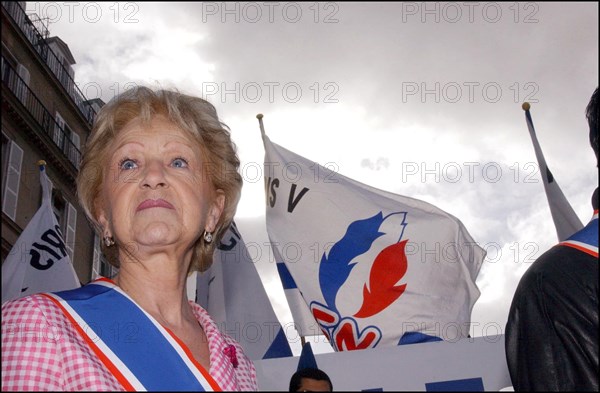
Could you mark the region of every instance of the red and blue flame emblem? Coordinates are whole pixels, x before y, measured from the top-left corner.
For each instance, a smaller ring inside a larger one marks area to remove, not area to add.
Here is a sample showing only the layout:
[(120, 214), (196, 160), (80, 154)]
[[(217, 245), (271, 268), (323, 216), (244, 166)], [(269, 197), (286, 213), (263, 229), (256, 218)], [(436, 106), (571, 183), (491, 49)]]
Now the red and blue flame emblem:
[[(378, 326), (370, 325), (361, 329), (357, 320), (371, 317), (383, 311), (400, 298), (406, 289), (407, 284), (397, 284), (407, 271), (408, 265), (405, 250), (407, 240), (401, 240), (406, 224), (406, 212), (395, 212), (385, 216), (380, 212), (372, 217), (355, 221), (349, 225), (344, 236), (332, 246), (328, 253), (323, 254), (319, 268), (319, 283), (324, 300), (324, 304), (314, 301), (310, 305), (311, 312), (336, 350), (349, 350), (373, 348), (381, 341), (382, 333)], [(354, 259), (370, 250), (376, 240), (382, 236), (391, 234), (381, 231), (382, 224), (391, 217), (402, 220), (400, 226), (392, 226), (399, 233), (392, 235), (396, 241), (380, 250), (372, 262), (368, 282), (364, 282), (361, 307), (351, 316), (342, 316), (336, 305), (336, 298), (339, 291), (349, 278), (351, 272), (357, 263)]]

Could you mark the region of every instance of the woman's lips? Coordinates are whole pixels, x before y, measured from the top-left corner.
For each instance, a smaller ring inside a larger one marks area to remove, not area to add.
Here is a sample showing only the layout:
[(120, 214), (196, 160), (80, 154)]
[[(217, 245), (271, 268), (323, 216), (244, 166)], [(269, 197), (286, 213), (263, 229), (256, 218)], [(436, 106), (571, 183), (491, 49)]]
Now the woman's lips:
[(151, 208), (155, 208), (157, 207), (170, 209), (174, 209), (174, 206), (165, 200), (163, 199), (158, 199), (154, 200), (152, 199), (148, 199), (139, 204), (136, 211), (139, 211)]

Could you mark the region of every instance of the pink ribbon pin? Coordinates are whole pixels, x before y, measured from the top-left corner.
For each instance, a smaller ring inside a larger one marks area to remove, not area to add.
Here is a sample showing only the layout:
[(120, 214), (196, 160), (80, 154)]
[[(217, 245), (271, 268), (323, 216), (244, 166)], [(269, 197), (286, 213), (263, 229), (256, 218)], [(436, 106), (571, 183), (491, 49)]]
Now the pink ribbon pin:
[(237, 368), (238, 366), (237, 352), (235, 346), (233, 345), (228, 345), (223, 351), (225, 355), (229, 358), (234, 368)]

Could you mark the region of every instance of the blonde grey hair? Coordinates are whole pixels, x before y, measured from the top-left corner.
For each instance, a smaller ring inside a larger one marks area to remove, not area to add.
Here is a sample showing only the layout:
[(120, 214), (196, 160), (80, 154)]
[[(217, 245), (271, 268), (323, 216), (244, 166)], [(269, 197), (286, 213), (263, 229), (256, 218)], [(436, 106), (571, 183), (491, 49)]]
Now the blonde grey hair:
[[(128, 123), (137, 118), (147, 123), (156, 115), (163, 115), (198, 142), (198, 146), (206, 160), (204, 167), (214, 191), (220, 189), (225, 195), (224, 209), (215, 229), (212, 242), (206, 243), (201, 236), (195, 245), (190, 270), (204, 271), (210, 267), (214, 250), (233, 219), (241, 193), (242, 179), (238, 171), (240, 163), (235, 146), (231, 139), (229, 128), (219, 120), (215, 107), (204, 99), (168, 90), (152, 90), (147, 87), (136, 87), (127, 90), (113, 99), (102, 108), (96, 117), (93, 128), (85, 146), (77, 179), (77, 190), (80, 203), (101, 239), (103, 230), (97, 219), (97, 198), (101, 193), (110, 155), (111, 142)], [(119, 267), (118, 247), (107, 247), (101, 242), (103, 252), (112, 265)]]

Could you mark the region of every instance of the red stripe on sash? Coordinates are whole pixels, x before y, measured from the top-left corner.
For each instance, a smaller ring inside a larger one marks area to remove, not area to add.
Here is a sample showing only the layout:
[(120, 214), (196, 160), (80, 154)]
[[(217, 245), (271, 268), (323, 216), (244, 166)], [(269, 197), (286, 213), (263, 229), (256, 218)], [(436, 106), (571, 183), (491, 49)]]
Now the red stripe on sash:
[(96, 345), (87, 335), (66, 309), (54, 298), (44, 293), (40, 294), (51, 300), (63, 313), (71, 323), (80, 335), (111, 373), (125, 389), (125, 391), (137, 391), (128, 381), (112, 362)]
[(102, 281), (107, 282), (113, 285), (117, 286), (117, 284), (112, 280), (108, 278), (104, 277), (99, 277), (91, 282), (94, 283), (92, 282)]
[(570, 247), (578, 250), (588, 254), (594, 257), (598, 258), (599, 256), (598, 252), (596, 252), (587, 248), (583, 247), (579, 245), (568, 242), (561, 242), (560, 245)]
[(181, 347), (189, 359), (203, 376), (210, 385), (214, 391), (222, 391), (221, 387), (218, 384), (209, 373), (194, 357), (191, 351), (186, 344), (175, 335), (171, 330), (164, 326), (163, 327), (169, 334)]

